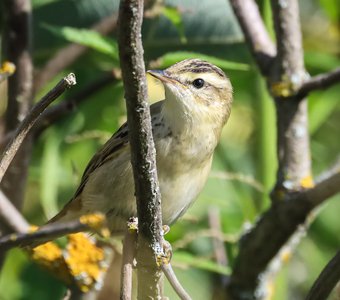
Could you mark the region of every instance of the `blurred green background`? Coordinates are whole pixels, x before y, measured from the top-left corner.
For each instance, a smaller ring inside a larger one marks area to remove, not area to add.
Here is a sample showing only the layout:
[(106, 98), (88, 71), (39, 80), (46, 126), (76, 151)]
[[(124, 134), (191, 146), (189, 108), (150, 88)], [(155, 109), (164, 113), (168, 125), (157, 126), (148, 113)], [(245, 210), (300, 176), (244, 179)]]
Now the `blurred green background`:
[[(218, 288), (221, 276), (229, 272), (237, 251), (237, 239), (269, 205), (269, 193), (274, 184), (277, 167), (275, 109), (261, 77), (243, 40), (243, 36), (227, 1), (223, 0), (182, 0), (168, 0), (163, 12), (157, 17), (145, 19), (143, 31), (146, 64), (164, 57), (160, 64), (163, 68), (182, 58), (203, 55), (224, 69), (230, 78), (234, 87), (234, 102), (231, 118), (223, 133), (221, 142), (216, 152), (211, 176), (201, 196), (187, 213), (171, 230), (167, 237), (176, 250), (173, 261), (179, 278), (193, 299), (218, 299)], [(64, 118), (42, 133), (34, 146), (24, 209), (25, 216), (32, 223), (41, 224), (56, 213), (61, 206), (71, 197), (90, 158), (105, 141), (125, 120), (125, 107), (122, 82), (104, 86), (80, 105), (77, 111)], [(92, 48), (40, 92), (37, 99), (66, 73), (73, 71), (76, 75), (78, 84), (62, 97), (68, 97), (118, 65), (115, 32), (107, 39), (63, 27), (86, 28), (118, 10), (119, 0), (33, 0), (33, 56), (37, 71), (60, 48), (72, 41), (88, 44)], [(282, 265), (271, 287), (274, 293), (273, 299), (302, 299), (323, 267), (339, 248), (340, 241), (339, 228), (340, 196), (326, 202), (318, 212), (307, 234), (298, 245), (292, 257)], [(306, 66), (311, 75), (330, 70), (340, 65), (340, 3), (336, 0), (300, 0), (300, 5)], [(340, 84), (325, 91), (313, 93), (309, 98), (309, 113), (313, 171), (316, 176), (328, 167), (338, 158), (340, 146), (338, 133), (340, 125)], [(21, 250), (13, 249), (9, 254), (0, 276), (0, 300), (27, 299), (61, 299), (66, 288), (52, 276), (30, 262)], [(209, 218), (220, 218), (225, 240), (225, 246), (229, 267), (220, 268), (214, 262), (212, 240), (209, 231)], [(272, 34), (269, 0), (258, 1), (267, 26)], [(172, 299), (178, 299), (167, 285), (166, 294)]]

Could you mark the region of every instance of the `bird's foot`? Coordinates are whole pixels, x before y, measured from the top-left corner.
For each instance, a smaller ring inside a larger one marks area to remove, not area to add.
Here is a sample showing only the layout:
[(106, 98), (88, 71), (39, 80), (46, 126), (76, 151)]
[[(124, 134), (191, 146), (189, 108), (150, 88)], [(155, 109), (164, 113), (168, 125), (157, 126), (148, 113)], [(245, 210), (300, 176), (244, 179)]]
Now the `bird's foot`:
[(127, 227), (128, 231), (132, 233), (133, 232), (138, 232), (138, 218), (136, 217), (130, 217), (127, 223)]
[(166, 225), (163, 225), (162, 228), (162, 236), (164, 236), (168, 233), (169, 233), (170, 230), (170, 226)]
[(163, 242), (163, 251), (162, 253), (157, 255), (156, 260), (158, 266), (163, 266), (161, 265), (169, 264), (172, 258), (172, 248), (170, 243), (164, 239)]

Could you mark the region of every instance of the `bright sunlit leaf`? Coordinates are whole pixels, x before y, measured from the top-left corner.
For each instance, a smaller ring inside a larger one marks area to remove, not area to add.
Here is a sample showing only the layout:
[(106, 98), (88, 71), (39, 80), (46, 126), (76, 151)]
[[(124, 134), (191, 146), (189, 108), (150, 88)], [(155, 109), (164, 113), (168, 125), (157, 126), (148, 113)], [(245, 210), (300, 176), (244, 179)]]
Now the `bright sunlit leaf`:
[(113, 58), (115, 62), (119, 63), (119, 58), (117, 42), (113, 39), (102, 35), (95, 31), (87, 29), (82, 29), (70, 27), (64, 26), (66, 27), (61, 27), (44, 24), (43, 27), (50, 31), (52, 33), (65, 39), (70, 42), (79, 44), (93, 49), (104, 54), (108, 55)]

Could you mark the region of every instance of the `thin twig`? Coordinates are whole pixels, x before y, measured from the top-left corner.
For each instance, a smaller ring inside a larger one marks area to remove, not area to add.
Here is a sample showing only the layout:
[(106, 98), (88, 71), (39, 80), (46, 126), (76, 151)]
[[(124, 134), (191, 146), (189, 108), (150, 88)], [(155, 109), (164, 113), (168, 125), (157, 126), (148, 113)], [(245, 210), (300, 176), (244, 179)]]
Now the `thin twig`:
[[(215, 261), (216, 259), (217, 264), (223, 266), (227, 267), (228, 265), (228, 259), (227, 259), (225, 246), (223, 242), (221, 239), (215, 238), (213, 236), (212, 241), (213, 246)], [(217, 233), (221, 233), (222, 231), (220, 217), (219, 210), (215, 207), (211, 207), (208, 211), (208, 215), (209, 225), (212, 231)], [(224, 288), (227, 283), (228, 279), (228, 277), (224, 275), (221, 275), (221, 283)]]
[(133, 262), (135, 257), (135, 253), (137, 237), (136, 231), (132, 232), (128, 230), (127, 231), (124, 238), (123, 247), (122, 267), (121, 270), (121, 281), (120, 300), (132, 300), (132, 284), (133, 276), (132, 278), (133, 272)]
[(119, 76), (115, 70), (113, 70), (102, 75), (102, 76), (91, 82), (83, 88), (78, 91), (72, 96), (67, 98), (62, 102), (54, 106), (50, 107), (42, 114), (37, 123), (34, 129), (35, 135), (39, 135), (44, 130), (52, 125), (66, 115), (74, 111), (77, 106), (96, 93), (101, 89), (106, 86), (110, 84), (114, 84), (119, 78)]
[(298, 98), (302, 98), (309, 94), (311, 92), (317, 90), (325, 89), (335, 84), (339, 84), (340, 82), (340, 68), (336, 68), (336, 69), (326, 73), (317, 75), (311, 78), (302, 84), (297, 92), (297, 96)]
[(47, 107), (50, 104), (56, 99), (68, 88), (76, 84), (75, 74), (71, 73), (66, 77), (64, 78), (50, 91), (35, 105), (30, 112), (20, 124), (16, 131), (15, 136), (12, 140), (7, 146), (0, 160), (0, 182), (1, 182), (6, 171), (18, 150), (25, 137), (39, 117), (40, 115)]
[[(114, 84), (120, 77), (119, 72), (114, 70), (104, 74), (100, 77), (87, 85), (78, 91), (74, 93), (74, 95), (55, 105), (47, 108), (41, 115), (37, 121), (32, 128), (35, 137), (39, 136), (43, 131), (58, 121), (63, 117), (73, 112), (77, 107), (80, 104), (86, 100), (97, 92), (102, 88), (111, 83)], [(11, 140), (16, 132), (12, 131), (5, 136), (0, 142), (0, 147), (2, 147), (9, 142), (10, 138)]]
[(321, 204), (330, 197), (340, 192), (340, 164), (338, 163), (328, 171), (324, 173), (324, 174), (318, 181), (317, 179), (316, 185), (312, 188), (301, 192), (299, 197), (306, 197), (313, 207), (315, 207)]
[(185, 300), (191, 300), (191, 298), (190, 296), (185, 290), (177, 278), (174, 272), (170, 263), (166, 263), (168, 264), (162, 264), (161, 267), (162, 270), (172, 287), (179, 297), (180, 299)]
[(236, 235), (225, 234), (221, 231), (217, 231), (210, 229), (201, 229), (203, 230), (188, 231), (183, 237), (172, 244), (172, 249), (177, 250), (175, 249), (185, 248), (187, 245), (200, 238), (210, 238), (218, 240), (222, 242), (236, 243), (238, 240), (238, 236)]
[(156, 264), (155, 256), (163, 255), (163, 238), (161, 234), (162, 230), (161, 202), (160, 191), (158, 181), (155, 157), (155, 150), (152, 133), (150, 112), (147, 97), (147, 93), (145, 73), (145, 66), (143, 58), (143, 50), (141, 38), (141, 28), (143, 16), (143, 1), (139, 0), (121, 0), (119, 12), (119, 32), (118, 36), (120, 57), (127, 109), (127, 115), (129, 131), (129, 136), (131, 152), (131, 160), (134, 176), (136, 200), (137, 200), (138, 230), (137, 260), (138, 266), (137, 274), (138, 278), (138, 298), (143, 299), (159, 299), (161, 291), (160, 284), (162, 274), (159, 268)]
[(264, 191), (264, 186), (253, 177), (245, 174), (239, 173), (220, 171), (212, 171), (209, 177), (212, 178), (227, 180), (234, 180), (247, 184), (255, 189), (259, 192), (263, 193)]
[(338, 251), (336, 255), (331, 259), (322, 271), (310, 290), (305, 300), (321, 300), (328, 299), (329, 295), (340, 279), (340, 251)]
[(261, 71), (264, 76), (268, 76), (270, 66), (276, 54), (276, 50), (274, 44), (270, 38), (268, 33), (263, 22), (257, 5), (254, 0), (230, 0), (233, 9), (236, 16), (241, 27), (248, 45)]
[(4, 220), (9, 227), (13, 230), (20, 233), (24, 233), (27, 232), (30, 226), (29, 224), (22, 215), (12, 203), (0, 189), (0, 219)]
[[(71, 44), (60, 50), (48, 61), (40, 72), (35, 76), (34, 83), (34, 91), (38, 91), (50, 81), (54, 77), (73, 63), (83, 54), (88, 50), (88, 47), (82, 45), (76, 44)], [(116, 29), (117, 21), (117, 15), (113, 14), (94, 25), (91, 29), (96, 31), (101, 34), (106, 35)]]
[(58, 237), (69, 234), (78, 232), (85, 231), (93, 230), (91, 226), (79, 220), (74, 220), (76, 221), (71, 221), (62, 223), (58, 223), (48, 224), (40, 228), (39, 230), (27, 233), (15, 233), (4, 236), (0, 238), (0, 251), (5, 251), (11, 248), (19, 246), (21, 247), (34, 245), (35, 246)]

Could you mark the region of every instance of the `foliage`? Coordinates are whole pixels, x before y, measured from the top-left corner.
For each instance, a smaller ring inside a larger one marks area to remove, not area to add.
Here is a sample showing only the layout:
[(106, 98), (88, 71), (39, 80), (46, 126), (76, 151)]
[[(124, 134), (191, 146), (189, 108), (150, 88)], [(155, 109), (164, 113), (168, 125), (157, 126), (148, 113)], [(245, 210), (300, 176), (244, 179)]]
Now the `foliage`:
[[(172, 227), (167, 239), (172, 243), (184, 240), (188, 232), (199, 232), (208, 228), (208, 212), (218, 207), (223, 233), (238, 237), (243, 229), (252, 224), (269, 203), (268, 195), (275, 181), (276, 171), (275, 111), (263, 83), (255, 69), (241, 37), (239, 28), (226, 1), (200, 1), (199, 7), (192, 0), (180, 1), (172, 0), (160, 16), (145, 21), (144, 31), (145, 53), (148, 63), (164, 67), (187, 57), (200, 57), (217, 64), (227, 72), (234, 86), (234, 104), (231, 118), (222, 135), (222, 140), (215, 154), (212, 175), (200, 197), (182, 220)], [(117, 83), (113, 86), (107, 86), (88, 98), (75, 112), (43, 133), (35, 145), (30, 171), (28, 191), (26, 197), (24, 212), (29, 221), (41, 224), (70, 198), (88, 161), (96, 150), (125, 120), (122, 83)], [(117, 10), (117, 1), (106, 1), (34, 0), (34, 62), (40, 68), (55, 51), (73, 41), (92, 48), (66, 71), (76, 72), (79, 89), (98, 77), (102, 72), (118, 66), (117, 48), (114, 34), (106, 38), (84, 28)], [(322, 267), (336, 251), (339, 245), (339, 195), (322, 207), (306, 236), (302, 241), (293, 255), (274, 279), (274, 299), (302, 299)], [(339, 4), (335, 1), (318, 1), (300, 0), (307, 69), (312, 74), (326, 71), (339, 64)], [(311, 94), (309, 102), (309, 114), (314, 174), (318, 174), (335, 160), (339, 152), (339, 141), (336, 137), (340, 124), (339, 85), (328, 90)], [(55, 279), (34, 265), (18, 250), (12, 250), (9, 255), (0, 278), (0, 299), (59, 299), (65, 288)], [(174, 254), (174, 264), (180, 280), (194, 299), (208, 299), (214, 292), (217, 274), (226, 274), (230, 268), (223, 268), (212, 262), (213, 250), (211, 237), (198, 236)], [(228, 259), (231, 267), (238, 247), (234, 240), (229, 240), (225, 242)], [(228, 177), (214, 176), (218, 172), (245, 175)], [(255, 189), (244, 177), (253, 179), (262, 189)], [(327, 34), (327, 47), (322, 47), (313, 41), (324, 41)], [(174, 299), (171, 289), (167, 286), (167, 294)], [(38, 278), (40, 283), (32, 282), (31, 278)], [(56, 16), (63, 16), (63, 20), (57, 20)], [(310, 23), (311, 16), (315, 22)]]

